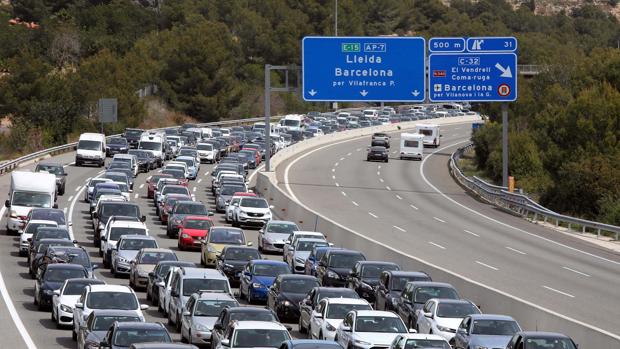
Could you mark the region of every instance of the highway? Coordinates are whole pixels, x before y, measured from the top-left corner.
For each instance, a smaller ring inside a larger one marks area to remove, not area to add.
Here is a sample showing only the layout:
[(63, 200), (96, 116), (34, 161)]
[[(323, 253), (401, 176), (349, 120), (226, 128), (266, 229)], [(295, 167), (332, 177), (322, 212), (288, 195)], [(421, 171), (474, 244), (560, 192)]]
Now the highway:
[(448, 161), (451, 153), (469, 139), (471, 126), (464, 124), (442, 127), (442, 144), (438, 149), (426, 148), (424, 161), (400, 161), (397, 156), (399, 140), (397, 132), (393, 134), (390, 163), (366, 162), (366, 149), (370, 143), (370, 137), (321, 146), (289, 159), (278, 167), (278, 185), (292, 197), (318, 213), (354, 231), (488, 286), (492, 287), (563, 315), (616, 334), (620, 333), (620, 306), (618, 290), (620, 286), (620, 255), (567, 235), (529, 223), (523, 219), (502, 212), (467, 195), (448, 174)]

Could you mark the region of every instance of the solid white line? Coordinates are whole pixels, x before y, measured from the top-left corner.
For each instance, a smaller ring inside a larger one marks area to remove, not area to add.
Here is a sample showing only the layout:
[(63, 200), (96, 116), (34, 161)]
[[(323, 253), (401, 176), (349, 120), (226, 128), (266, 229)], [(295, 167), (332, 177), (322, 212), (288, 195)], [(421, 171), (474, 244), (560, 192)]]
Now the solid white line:
[(463, 231), (474, 236), (479, 237), (481, 236), (468, 230), (465, 230)]
[(378, 216), (371, 212), (368, 212), (369, 215), (375, 218), (378, 218)]
[(75, 190), (75, 192), (79, 192), (81, 188), (81, 186), (78, 186)]
[(394, 228), (402, 232), (406, 232), (406, 230), (402, 228), (395, 225), (393, 225)]
[(584, 251), (578, 249), (561, 243), (535, 234), (495, 219), (464, 205), (451, 198), (442, 192), (425, 177), (424, 170), (424, 166), (427, 160), (431, 158), (431, 156), (437, 153), (460, 144), (469, 142), (469, 140), (462, 140), (464, 141), (457, 142), (438, 149), (434, 151), (423, 159), (419, 169), (421, 177), (427, 185), (444, 198), (449, 201), (472, 213), (504, 227), (509, 228), (547, 242), (591, 257), (616, 265), (620, 265), (620, 262), (612, 260)]
[(139, 193), (136, 193), (134, 196), (135, 199), (138, 199), (139, 197)]
[(261, 165), (261, 166), (255, 169), (254, 170), (250, 175), (248, 178), (248, 183), (250, 183), (254, 177), (258, 174), (258, 172), (264, 168), (264, 165)]
[(396, 198), (400, 200), (404, 199), (400, 196), (398, 195), (397, 195), (396, 194)]
[(352, 204), (356, 206), (360, 206), (359, 205), (357, 202), (353, 201), (352, 200)]
[(419, 209), (415, 206), (411, 204), (410, 207), (416, 210), (417, 210)]
[(342, 157), (338, 160), (342, 161), (346, 158)]
[(381, 178), (379, 178), (379, 181), (383, 183), (385, 181)]
[(346, 156), (350, 156), (353, 154), (350, 152), (346, 154), (348, 155)]
[(527, 253), (524, 252), (507, 246), (505, 248), (512, 251), (522, 255), (526, 255)]
[(591, 277), (591, 275), (575, 270), (568, 267), (563, 267), (563, 269), (573, 272), (586, 277)]
[(429, 241), (428, 243), (441, 249), (445, 249), (444, 250), (447, 248), (443, 246), (436, 243), (432, 242)]
[(343, 196), (347, 196), (347, 194), (343, 191), (341, 191), (341, 192)]
[(197, 183), (201, 183), (202, 182), (202, 178), (199, 178), (197, 181)]
[(446, 221), (437, 217), (433, 217), (433, 219), (442, 223), (446, 223)]
[(560, 291), (556, 289), (543, 285), (542, 286), (542, 287), (549, 290), (566, 296), (571, 298), (575, 298), (575, 296), (565, 292)]
[(496, 271), (500, 269), (497, 268), (492, 266), (476, 260), (475, 262), (478, 264), (488, 268)]
[(140, 185), (139, 188), (139, 189), (143, 189), (145, 185), (144, 183)]
[(392, 190), (390, 186), (386, 186), (386, 188), (389, 192), (390, 191)]
[(86, 179), (85, 182), (89, 182), (92, 178), (90, 177)]
[(70, 196), (68, 199), (69, 203), (73, 198), (73, 196)]

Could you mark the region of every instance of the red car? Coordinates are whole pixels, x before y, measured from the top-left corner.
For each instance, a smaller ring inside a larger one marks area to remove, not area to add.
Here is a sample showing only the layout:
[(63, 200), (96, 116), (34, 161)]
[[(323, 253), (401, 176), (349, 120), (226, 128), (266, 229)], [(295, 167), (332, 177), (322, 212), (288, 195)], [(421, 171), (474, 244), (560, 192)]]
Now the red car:
[(214, 225), (212, 220), (206, 216), (188, 216), (183, 219), (178, 235), (178, 247), (180, 250), (193, 249), (201, 249), (201, 239), (206, 237), (210, 228)]
[(156, 189), (157, 182), (162, 178), (172, 178), (172, 176), (168, 174), (157, 174), (149, 177), (146, 181), (148, 185), (147, 192), (147, 197), (150, 198), (154, 198), (154, 193)]
[(192, 200), (192, 198), (186, 195), (178, 194), (169, 194), (165, 196), (163, 203), (163, 207), (159, 211), (159, 216), (160, 220), (163, 224), (167, 224), (169, 215), (173, 208), (175, 203), (178, 201)]

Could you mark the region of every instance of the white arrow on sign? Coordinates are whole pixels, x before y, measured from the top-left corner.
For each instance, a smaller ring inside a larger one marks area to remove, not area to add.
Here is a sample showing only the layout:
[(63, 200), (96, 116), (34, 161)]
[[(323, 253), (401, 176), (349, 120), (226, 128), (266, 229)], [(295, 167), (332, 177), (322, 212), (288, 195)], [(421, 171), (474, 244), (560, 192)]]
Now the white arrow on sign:
[(308, 93), (310, 96), (314, 96), (316, 95), (318, 91), (317, 91), (313, 89), (311, 90), (309, 90)]
[(503, 73), (499, 76), (501, 77), (508, 78), (512, 78), (512, 73), (510, 67), (504, 68), (503, 66), (498, 63), (496, 63), (495, 67), (501, 71)]
[(368, 91), (364, 90), (363, 89), (360, 93), (361, 95), (365, 97), (368, 93)]
[(416, 97), (420, 94), (418, 90), (415, 90), (411, 92), (412, 95)]

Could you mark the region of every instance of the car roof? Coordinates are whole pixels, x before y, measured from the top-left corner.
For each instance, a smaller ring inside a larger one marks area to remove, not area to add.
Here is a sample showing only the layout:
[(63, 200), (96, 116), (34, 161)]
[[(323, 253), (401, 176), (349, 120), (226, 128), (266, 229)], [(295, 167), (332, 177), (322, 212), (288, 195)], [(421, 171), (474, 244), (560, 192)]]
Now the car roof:
[(517, 333), (520, 334), (525, 337), (537, 337), (552, 338), (556, 337), (565, 338), (570, 338), (570, 337), (564, 334), (560, 333), (536, 331), (522, 331)]
[(282, 274), (278, 276), (282, 281), (290, 279), (301, 280), (299, 279), (308, 280), (317, 280), (316, 277), (312, 276), (313, 275), (295, 274)]
[(338, 348), (342, 348), (342, 347), (338, 342), (334, 341), (319, 340), (311, 339), (295, 339), (293, 340), (288, 340), (284, 343), (288, 343), (293, 346), (298, 345), (313, 345), (315, 349), (316, 348), (333, 347)]
[(254, 265), (260, 264), (263, 265), (283, 265), (288, 266), (288, 264), (287, 263), (283, 261), (271, 260), (266, 260), (258, 259), (256, 260), (251, 260), (250, 263)]
[(210, 269), (194, 267), (183, 267), (178, 270), (182, 271), (184, 278), (198, 278), (221, 279), (227, 279), (227, 277), (221, 274), (221, 272), (216, 269)]
[(116, 325), (117, 329), (164, 329), (165, 331), (165, 327), (161, 323), (139, 322), (116, 322)]
[(355, 305), (359, 304), (363, 305), (370, 304), (365, 299), (359, 298), (354, 298), (336, 297), (332, 298), (328, 297), (321, 300), (322, 301), (326, 300), (328, 304), (355, 304)]
[(252, 313), (267, 312), (272, 313), (272, 310), (268, 308), (253, 307), (243, 306), (238, 306), (236, 307), (232, 307), (228, 308), (228, 312), (235, 312), (242, 313), (240, 312), (247, 313)]
[(97, 316), (108, 316), (112, 315), (123, 316), (134, 316), (139, 317), (139, 314), (134, 310), (109, 309), (93, 309), (93, 313)]
[(418, 287), (428, 286), (447, 287), (453, 288), (455, 287), (448, 283), (429, 281), (411, 281), (407, 283), (411, 283)]
[(142, 228), (146, 230), (148, 230), (146, 226), (143, 222), (139, 221), (131, 220), (116, 220), (112, 222), (111, 223), (111, 227), (115, 227), (136, 228)]
[(257, 249), (257, 248), (249, 246), (239, 245), (225, 245), (222, 251), (230, 249), (243, 250), (259, 251)]
[(342, 248), (344, 249), (336, 249), (327, 251), (326, 253), (330, 255), (335, 254), (356, 254), (363, 255), (363, 253), (359, 251), (346, 249)]
[(234, 326), (236, 330), (239, 329), (263, 329), (282, 330), (287, 331), (285, 327), (281, 323), (277, 322), (259, 321), (247, 321), (243, 320), (241, 321), (237, 321)]
[(70, 269), (83, 270), (84, 266), (78, 264), (62, 263), (50, 263), (48, 264), (47, 265), (47, 270), (54, 269)]
[(499, 320), (512, 321), (516, 321), (511, 316), (498, 314), (470, 314), (469, 316), (474, 320)]
[(141, 252), (166, 252), (173, 253), (175, 252), (170, 249), (162, 248), (143, 248), (142, 247)]
[(431, 334), (411, 333), (402, 333), (404, 334), (400, 334), (400, 336), (408, 339), (420, 339), (437, 340), (444, 341), (446, 340), (442, 337), (438, 335)]
[(460, 304), (474, 304), (470, 301), (465, 299), (455, 299), (437, 298), (431, 298), (433, 299), (439, 303), (443, 303)]
[(105, 284), (105, 282), (104, 280), (89, 278), (69, 278), (71, 279), (66, 279), (65, 281), (67, 284), (75, 282), (78, 283), (76, 282), (91, 284)]
[(184, 217), (184, 220), (199, 220), (212, 221), (212, 220), (209, 216), (199, 215), (191, 215), (193, 216), (188, 216)]
[(124, 240), (129, 239), (152, 240), (156, 240), (155, 237), (147, 235), (129, 234), (131, 235), (122, 235), (119, 239), (119, 240), (122, 239)]
[(163, 343), (150, 342), (146, 343), (134, 343), (129, 347), (136, 349), (190, 349), (197, 348), (196, 346), (191, 344), (175, 343)]
[(161, 261), (157, 264), (160, 265), (169, 265), (179, 267), (183, 266), (188, 267), (196, 267), (196, 264), (192, 262), (184, 261)]
[(91, 285), (90, 287), (90, 291), (93, 292), (115, 292), (130, 293), (133, 291), (126, 285), (101, 284), (103, 285)]
[(362, 265), (399, 265), (395, 263), (394, 262), (380, 261), (371, 261), (365, 260), (367, 261), (359, 261), (358, 263)]
[(393, 276), (428, 276), (428, 274), (422, 271), (407, 271), (399, 270), (396, 270), (392, 271), (384, 271), (388, 273), (389, 273)]
[(380, 316), (398, 318), (399, 316), (393, 312), (389, 311), (369, 310), (353, 310), (357, 315), (358, 316)]
[(307, 238), (300, 238), (296, 240), (298, 241), (296, 242), (314, 242), (327, 243), (325, 239)]
[(55, 221), (49, 220), (31, 220), (27, 223), (30, 224), (48, 224), (57, 225), (59, 224)]
[(231, 300), (235, 301), (237, 300), (228, 293), (222, 292), (213, 292), (209, 291), (211, 292), (199, 292), (199, 297), (198, 295), (197, 299), (202, 300)]

